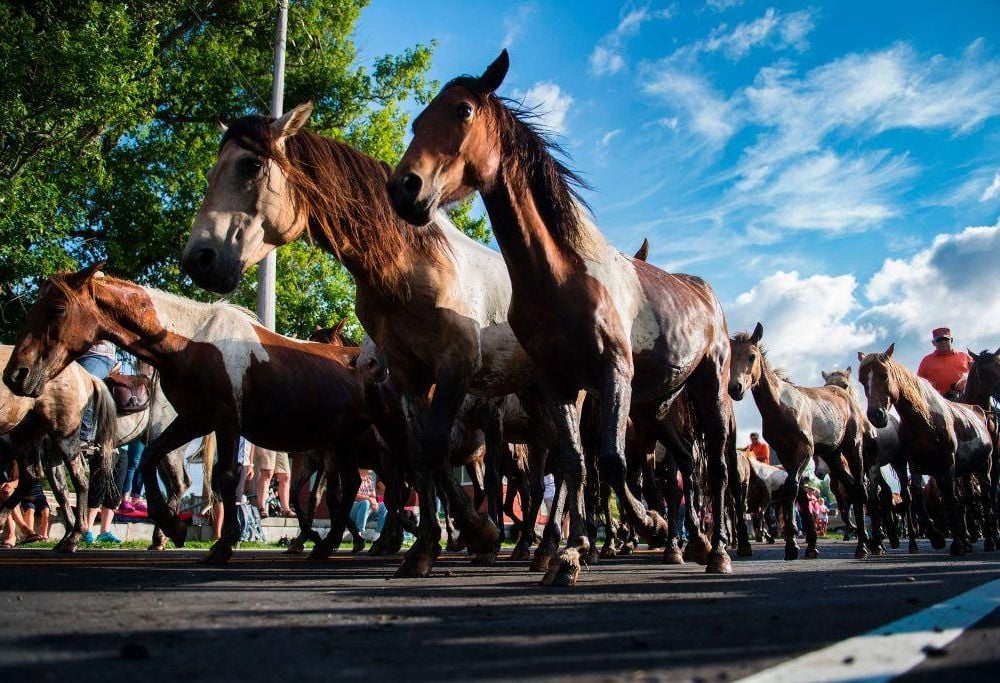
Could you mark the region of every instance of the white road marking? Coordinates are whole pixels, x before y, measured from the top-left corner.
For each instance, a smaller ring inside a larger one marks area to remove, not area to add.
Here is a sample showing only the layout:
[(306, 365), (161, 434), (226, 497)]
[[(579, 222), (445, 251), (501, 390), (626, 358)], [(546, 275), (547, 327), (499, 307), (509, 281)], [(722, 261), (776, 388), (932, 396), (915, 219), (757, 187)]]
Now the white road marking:
[(1000, 606), (1000, 578), (950, 599), (876, 629), (759, 672), (741, 680), (753, 683), (793, 681), (830, 682), (863, 681), (868, 682), (887, 681), (917, 666), (926, 659), (928, 651), (943, 648), (956, 639), (967, 629)]

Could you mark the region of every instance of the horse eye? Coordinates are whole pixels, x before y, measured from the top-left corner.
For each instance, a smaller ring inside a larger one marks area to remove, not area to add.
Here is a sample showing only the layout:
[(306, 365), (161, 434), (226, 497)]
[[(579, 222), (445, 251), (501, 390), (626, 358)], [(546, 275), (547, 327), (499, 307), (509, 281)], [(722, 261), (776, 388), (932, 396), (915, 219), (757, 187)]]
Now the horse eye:
[(257, 157), (253, 157), (246, 162), (246, 166), (247, 170), (251, 175), (255, 175), (260, 172), (263, 166), (263, 161)]
[(473, 108), (468, 102), (462, 102), (457, 105), (456, 110), (458, 117), (464, 120), (468, 120), (472, 118), (473, 112)]
[(65, 315), (67, 311), (67, 307), (62, 304), (57, 304), (50, 307), (50, 314), (54, 317), (60, 317)]

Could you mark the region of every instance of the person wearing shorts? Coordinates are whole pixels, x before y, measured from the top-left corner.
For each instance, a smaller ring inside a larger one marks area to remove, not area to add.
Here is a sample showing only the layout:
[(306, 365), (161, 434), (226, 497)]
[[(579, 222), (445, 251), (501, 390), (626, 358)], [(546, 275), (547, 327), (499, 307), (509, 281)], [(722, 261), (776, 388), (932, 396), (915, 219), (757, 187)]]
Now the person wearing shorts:
[(112, 482), (107, 482), (100, 468), (99, 457), (90, 459), (90, 477), (88, 495), (89, 518), (85, 533), (81, 540), (85, 543), (94, 543), (95, 538), (90, 530), (94, 524), (99, 512), (101, 517), (100, 531), (96, 541), (121, 545), (122, 541), (111, 529), (115, 511), (119, 506), (127, 468), (127, 456), (116, 448), (112, 466)]
[(32, 533), (25, 538), (21, 543), (32, 543), (47, 540), (48, 536), (50, 517), (50, 507), (41, 482), (39, 480), (22, 499), (20, 503), (25, 524), (31, 529)]
[(256, 503), (263, 519), (268, 516), (267, 505), (268, 492), (271, 483), (272, 475), (277, 481), (277, 494), (283, 516), (290, 517), (294, 516), (294, 512), (289, 508), (290, 490), (290, 467), (287, 453), (254, 446), (254, 464), (258, 475)]

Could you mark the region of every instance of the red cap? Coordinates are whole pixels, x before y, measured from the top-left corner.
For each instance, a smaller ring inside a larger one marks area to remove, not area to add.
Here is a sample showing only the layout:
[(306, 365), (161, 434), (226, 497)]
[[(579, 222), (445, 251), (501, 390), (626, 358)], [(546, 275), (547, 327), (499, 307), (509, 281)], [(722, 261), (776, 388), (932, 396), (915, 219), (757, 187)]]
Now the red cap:
[(932, 332), (932, 339), (937, 339), (941, 337), (947, 337), (951, 338), (952, 336), (950, 328), (946, 327), (935, 328)]

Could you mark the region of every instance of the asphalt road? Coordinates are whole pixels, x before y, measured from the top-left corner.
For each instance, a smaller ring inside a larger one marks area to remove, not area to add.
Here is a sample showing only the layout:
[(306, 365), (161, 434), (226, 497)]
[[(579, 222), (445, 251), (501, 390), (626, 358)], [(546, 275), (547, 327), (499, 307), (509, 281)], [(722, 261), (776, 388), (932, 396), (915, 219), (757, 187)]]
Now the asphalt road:
[[(783, 562), (780, 546), (756, 546), (753, 559), (735, 559), (733, 576), (706, 575), (698, 565), (663, 566), (656, 551), (603, 562), (584, 570), (575, 589), (541, 588), (523, 564), (504, 562), (489, 568), (472, 567), (462, 556), (443, 556), (430, 580), (390, 580), (397, 560), (339, 555), (320, 565), (268, 551), (239, 552), (227, 569), (209, 568), (196, 563), (205, 551), (172, 551), (167, 553), (84, 551), (66, 558), (45, 550), (0, 552), (0, 670), (5, 680), (126, 680), (135, 676), (168, 676), (174, 680), (308, 680), (338, 678), (417, 681), (451, 679), (572, 678), (646, 680), (732, 680), (858, 634), (933, 605), (1000, 576), (1000, 553), (977, 553), (957, 561), (924, 545), (919, 556), (891, 550), (888, 557), (854, 561), (852, 544), (822, 542), (820, 560)], [(1000, 653), (1000, 617), (996, 612), (907, 675), (907, 680), (994, 679)]]

